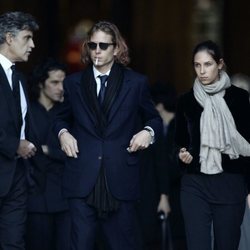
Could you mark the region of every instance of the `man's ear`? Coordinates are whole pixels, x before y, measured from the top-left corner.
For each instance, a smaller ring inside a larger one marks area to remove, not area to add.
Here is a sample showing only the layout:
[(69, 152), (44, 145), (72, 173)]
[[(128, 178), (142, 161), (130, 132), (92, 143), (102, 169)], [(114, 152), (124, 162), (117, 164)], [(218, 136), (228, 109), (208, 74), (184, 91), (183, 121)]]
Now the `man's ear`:
[(9, 32), (7, 32), (5, 38), (6, 36), (6, 42), (7, 44), (11, 44), (13, 37), (13, 35)]
[(117, 44), (114, 50), (114, 56), (118, 56), (117, 55), (119, 51), (119, 46), (118, 48)]

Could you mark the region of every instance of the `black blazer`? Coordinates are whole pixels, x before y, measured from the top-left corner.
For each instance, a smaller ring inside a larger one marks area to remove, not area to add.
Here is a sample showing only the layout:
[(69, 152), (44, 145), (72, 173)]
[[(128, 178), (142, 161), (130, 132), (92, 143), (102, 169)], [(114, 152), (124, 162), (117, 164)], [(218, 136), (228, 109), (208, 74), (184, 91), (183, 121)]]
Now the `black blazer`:
[[(68, 158), (66, 161), (63, 182), (65, 193), (67, 197), (84, 197), (88, 195), (94, 187), (101, 166), (102, 164), (106, 172), (107, 182), (111, 192), (117, 199), (124, 200), (130, 200), (137, 199), (139, 195), (139, 158), (140, 152), (130, 153), (127, 150), (132, 136), (142, 129), (143, 127), (138, 128), (139, 121), (142, 121), (144, 126), (149, 126), (153, 128), (157, 137), (162, 127), (162, 122), (157, 111), (155, 110), (154, 105), (150, 98), (148, 82), (146, 77), (131, 70), (122, 67), (121, 69), (123, 76), (119, 90), (116, 96), (110, 102), (110, 108), (107, 117), (106, 125), (101, 133), (98, 125), (99, 119), (92, 110), (95, 103), (90, 103), (85, 92), (88, 90), (88, 83), (84, 76), (89, 72), (85, 70), (67, 77), (64, 84), (65, 94), (64, 102), (55, 122), (55, 129), (56, 135), (63, 128), (68, 128), (78, 142), (79, 153), (77, 158)], [(90, 78), (95, 85), (92, 67), (90, 73)], [(110, 74), (112, 82), (113, 67)], [(109, 83), (108, 79), (108, 86), (112, 87)], [(94, 95), (96, 98), (96, 91)]]
[[(20, 140), (20, 133), (18, 127), (18, 114), (15, 103), (11, 88), (5, 73), (1, 65), (0, 66), (0, 132), (0, 197), (4, 196), (8, 192), (11, 185), (17, 162), (16, 153)], [(26, 99), (28, 108), (25, 120), (26, 123), (25, 132), (26, 139), (32, 142), (38, 149), (36, 157), (31, 160), (34, 167), (32, 173), (28, 173), (29, 178), (32, 178), (32, 182), (34, 181), (40, 184), (41, 187), (43, 181), (43, 177), (42, 171), (39, 164), (41, 157), (41, 149), (37, 146), (39, 145), (36, 133), (32, 124), (32, 116), (29, 109), (29, 102), (27, 97), (27, 93), (26, 82), (25, 77), (19, 72), (20, 79), (24, 92)], [(28, 160), (24, 160), (24, 163), (27, 167), (27, 173), (29, 169), (30, 171)]]
[[(185, 164), (180, 162), (180, 165), (182, 165), (184, 171), (188, 173), (199, 173), (200, 171), (199, 155), (200, 147), (200, 119), (203, 109), (196, 100), (192, 89), (187, 93), (182, 95), (179, 99), (176, 116), (176, 126), (175, 139), (176, 143), (179, 148), (184, 147), (191, 153), (193, 157), (193, 161), (188, 166)], [(250, 112), (249, 95), (246, 91), (234, 86), (232, 86), (227, 89), (224, 98), (231, 112), (235, 122), (237, 129), (242, 136), (250, 143)], [(222, 154), (222, 167), (224, 172), (235, 173), (245, 173), (249, 171), (250, 165), (249, 157), (244, 157), (240, 156), (239, 158), (231, 161), (228, 155)]]
[[(43, 154), (43, 156), (40, 160), (40, 165), (45, 173), (45, 179), (44, 188), (43, 192), (32, 194), (29, 195), (28, 202), (28, 212), (47, 212), (51, 213), (55, 212), (64, 211), (68, 209), (68, 205), (66, 199), (63, 198), (62, 193), (62, 176), (64, 168), (64, 163), (66, 156), (62, 150), (61, 150), (57, 136), (52, 132), (51, 128), (52, 122), (58, 109), (59, 103), (55, 104), (52, 109), (48, 111), (38, 102), (31, 102), (31, 110), (34, 123), (38, 136), (39, 140), (42, 145), (47, 145), (49, 151), (47, 155)], [(36, 189), (37, 187), (37, 183), (35, 183)]]

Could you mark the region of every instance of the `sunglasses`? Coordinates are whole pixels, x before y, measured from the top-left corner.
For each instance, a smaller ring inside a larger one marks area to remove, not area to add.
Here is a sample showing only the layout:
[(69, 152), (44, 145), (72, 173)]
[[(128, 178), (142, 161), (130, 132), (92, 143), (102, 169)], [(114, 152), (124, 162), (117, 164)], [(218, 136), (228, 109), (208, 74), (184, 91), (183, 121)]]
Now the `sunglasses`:
[(96, 50), (97, 46), (98, 45), (101, 50), (105, 50), (111, 45), (115, 45), (115, 43), (106, 43), (102, 42), (98, 43), (92, 42), (88, 42), (87, 44), (90, 50)]

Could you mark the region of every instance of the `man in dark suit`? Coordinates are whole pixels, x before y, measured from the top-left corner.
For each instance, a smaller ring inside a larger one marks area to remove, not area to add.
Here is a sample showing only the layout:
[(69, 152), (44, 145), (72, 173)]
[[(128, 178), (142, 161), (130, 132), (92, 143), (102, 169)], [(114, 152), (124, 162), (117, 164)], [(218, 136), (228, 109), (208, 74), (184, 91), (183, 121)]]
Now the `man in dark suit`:
[(55, 130), (59, 137), (62, 150), (68, 155), (64, 175), (64, 181), (65, 195), (69, 198), (70, 211), (73, 223), (71, 243), (71, 249), (78, 250), (83, 249), (92, 250), (94, 246), (94, 241), (97, 223), (99, 222), (109, 249), (116, 250), (137, 250), (134, 221), (135, 217), (134, 201), (139, 198), (139, 151), (148, 147), (156, 138), (161, 130), (162, 122), (150, 98), (147, 78), (125, 67), (129, 60), (127, 46), (115, 24), (103, 21), (95, 24), (90, 31), (83, 45), (83, 51), (82, 58), (84, 63), (89, 63), (85, 70), (72, 75), (66, 78), (64, 87), (65, 91), (64, 102), (55, 123)]
[(1, 119), (0, 122), (0, 249), (5, 250), (24, 250), (24, 242), (23, 238), (26, 218), (26, 202), (27, 198), (26, 171), (24, 161), (34, 155), (36, 150), (35, 143), (29, 138), (28, 127), (29, 123), (28, 118), (29, 111), (24, 80), (14, 67), (16, 62), (27, 61), (31, 52), (34, 47), (33, 36), (33, 32), (38, 29), (38, 25), (32, 16), (28, 14), (20, 12), (8, 12), (0, 16), (0, 115)]
[(69, 250), (70, 234), (70, 219), (67, 201), (62, 195), (62, 175), (64, 167), (64, 163), (66, 156), (60, 148), (59, 142), (56, 135), (51, 130), (51, 126), (56, 113), (63, 99), (63, 81), (66, 75), (66, 66), (52, 58), (48, 58), (35, 67), (30, 78), (30, 96), (31, 102), (30, 106), (34, 123), (42, 149), (44, 158), (40, 162), (46, 172), (46, 176), (45, 187), (43, 192), (28, 195), (28, 203), (27, 236), (27, 250)]

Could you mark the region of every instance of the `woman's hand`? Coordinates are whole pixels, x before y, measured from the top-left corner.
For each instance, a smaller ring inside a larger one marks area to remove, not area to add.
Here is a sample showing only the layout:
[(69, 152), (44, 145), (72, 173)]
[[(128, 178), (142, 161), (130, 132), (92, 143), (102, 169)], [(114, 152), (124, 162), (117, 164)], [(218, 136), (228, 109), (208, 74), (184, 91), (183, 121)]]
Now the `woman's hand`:
[(179, 154), (179, 158), (183, 163), (190, 164), (192, 162), (193, 158), (193, 156), (188, 152), (186, 148), (181, 148)]

